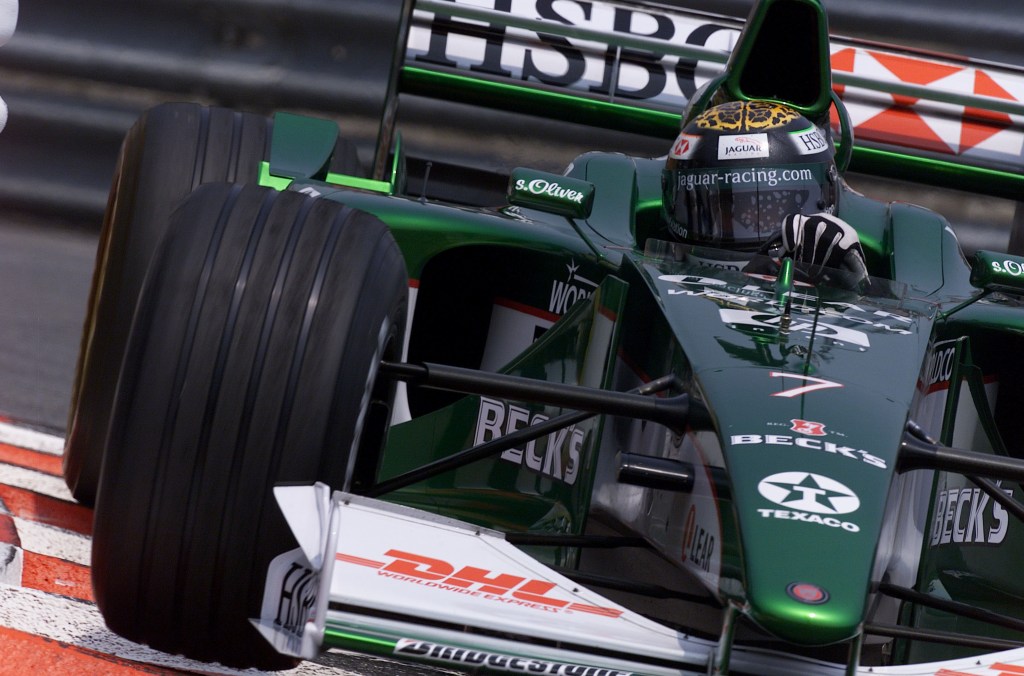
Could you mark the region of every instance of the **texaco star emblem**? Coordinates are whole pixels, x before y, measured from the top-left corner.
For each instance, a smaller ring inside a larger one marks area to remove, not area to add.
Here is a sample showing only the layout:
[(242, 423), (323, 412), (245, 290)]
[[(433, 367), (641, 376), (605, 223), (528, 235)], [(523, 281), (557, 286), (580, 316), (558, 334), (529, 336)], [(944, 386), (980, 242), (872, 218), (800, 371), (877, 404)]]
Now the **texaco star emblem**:
[(797, 510), (821, 514), (846, 514), (857, 510), (860, 505), (859, 498), (848, 488), (839, 482), (824, 476), (805, 472), (783, 472), (761, 479), (758, 489), (762, 496), (775, 504)]

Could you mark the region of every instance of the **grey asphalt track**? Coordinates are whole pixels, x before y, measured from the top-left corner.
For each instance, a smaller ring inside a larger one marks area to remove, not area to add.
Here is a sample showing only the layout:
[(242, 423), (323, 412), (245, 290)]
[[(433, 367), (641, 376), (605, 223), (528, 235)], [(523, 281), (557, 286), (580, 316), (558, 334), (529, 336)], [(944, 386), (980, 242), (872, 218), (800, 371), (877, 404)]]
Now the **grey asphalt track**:
[(39, 426), (56, 433), (64, 433), (73, 377), (98, 236), (98, 227), (81, 224), (57, 223), (17, 214), (0, 215), (0, 414), (18, 422)]

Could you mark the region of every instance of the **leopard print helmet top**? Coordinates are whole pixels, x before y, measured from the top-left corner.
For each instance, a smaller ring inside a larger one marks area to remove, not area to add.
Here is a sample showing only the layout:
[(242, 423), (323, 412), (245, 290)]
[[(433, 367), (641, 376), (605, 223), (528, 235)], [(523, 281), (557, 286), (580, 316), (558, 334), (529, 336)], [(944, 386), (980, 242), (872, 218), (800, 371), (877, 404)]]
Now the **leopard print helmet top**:
[(791, 107), (771, 101), (734, 101), (712, 107), (691, 120), (681, 131), (667, 156), (663, 178), (665, 221), (670, 234), (676, 238), (695, 243), (747, 250), (756, 249), (778, 231), (783, 217), (793, 213), (809, 214), (835, 211), (838, 180), (830, 131), (816, 126)]
[(734, 101), (717, 106), (701, 113), (694, 121), (699, 129), (742, 132), (766, 130), (784, 126), (801, 117), (796, 111), (777, 103), (765, 101)]

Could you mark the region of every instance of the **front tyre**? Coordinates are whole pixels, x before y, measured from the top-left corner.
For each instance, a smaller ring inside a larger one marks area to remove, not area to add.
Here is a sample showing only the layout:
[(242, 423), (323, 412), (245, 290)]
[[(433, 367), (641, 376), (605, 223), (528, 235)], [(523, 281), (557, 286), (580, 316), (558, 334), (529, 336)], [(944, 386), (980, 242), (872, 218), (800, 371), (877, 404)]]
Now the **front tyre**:
[[(260, 115), (189, 103), (165, 103), (146, 111), (128, 132), (121, 148), (100, 235), (95, 270), (87, 307), (79, 358), (73, 384), (63, 464), (64, 479), (76, 500), (91, 506), (94, 501), (115, 388), (127, 338), (144, 277), (158, 244), (168, 229), (172, 211), (197, 187), (210, 182), (256, 183), (260, 164), (269, 155), (272, 121)], [(331, 170), (363, 176), (353, 144), (339, 138), (332, 159)]]
[(92, 569), (96, 600), (109, 627), (121, 635), (165, 651), (239, 667), (281, 668), (292, 663), (273, 652), (247, 620), (259, 615), (264, 579), (271, 558), (296, 546), (270, 492), (276, 483), (322, 481), (335, 488), (344, 487), (359, 454), (361, 467), (381, 450), (388, 417), (372, 410), (387, 406), (394, 390), (375, 378), (379, 360), (399, 358), (406, 314), (407, 277), (402, 257), (386, 226), (376, 218), (334, 202), (307, 198), (300, 194), (220, 184), (199, 187), (174, 216), (171, 231), (151, 270), (131, 333), (107, 443), (95, 516)]

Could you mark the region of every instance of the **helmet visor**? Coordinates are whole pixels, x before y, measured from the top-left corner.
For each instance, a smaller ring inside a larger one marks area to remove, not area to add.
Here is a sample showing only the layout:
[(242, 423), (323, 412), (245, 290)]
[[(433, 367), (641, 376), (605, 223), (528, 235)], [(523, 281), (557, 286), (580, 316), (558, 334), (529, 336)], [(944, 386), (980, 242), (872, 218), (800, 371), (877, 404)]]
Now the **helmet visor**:
[(755, 249), (778, 232), (784, 217), (795, 213), (810, 214), (824, 211), (832, 207), (832, 183), (828, 175), (828, 166), (820, 164), (797, 164), (772, 167), (734, 167), (697, 170), (681, 169), (674, 173), (674, 196), (671, 212), (676, 226), (685, 232), (685, 238), (695, 241), (709, 242), (732, 248)]

